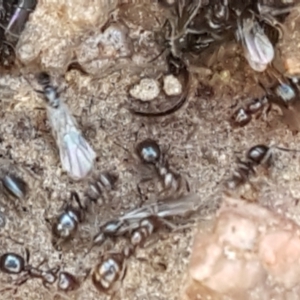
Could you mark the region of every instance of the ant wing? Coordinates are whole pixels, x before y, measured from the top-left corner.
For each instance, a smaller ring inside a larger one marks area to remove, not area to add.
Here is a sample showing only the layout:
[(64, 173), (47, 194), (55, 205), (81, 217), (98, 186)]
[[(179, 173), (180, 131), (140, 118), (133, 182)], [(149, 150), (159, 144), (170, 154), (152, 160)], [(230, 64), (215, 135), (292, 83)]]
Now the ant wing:
[(63, 169), (67, 172), (70, 177), (75, 180), (81, 180), (87, 176), (92, 170), (96, 156), (94, 151), (82, 135), (81, 131), (77, 127), (77, 123), (65, 104), (62, 101), (57, 108), (48, 107), (48, 115), (54, 136), (55, 136), (57, 145), (59, 149), (60, 158)]
[(181, 216), (185, 214), (196, 210), (200, 205), (200, 197), (196, 194), (189, 194), (191, 195), (184, 196), (177, 199), (172, 199), (168, 198), (157, 203), (153, 203), (146, 205), (142, 207), (128, 212), (123, 216), (119, 219), (128, 221), (129, 220), (139, 220), (151, 216), (155, 215), (161, 218), (176, 216)]
[(189, 195), (183, 196), (177, 199), (171, 199), (173, 200), (165, 199), (165, 200), (158, 203), (157, 208), (157, 215), (162, 218), (178, 216), (183, 216), (189, 213), (193, 212), (197, 210), (201, 204), (201, 200), (198, 194), (189, 194)]
[(96, 155), (95, 153), (86, 140), (82, 137), (81, 133), (76, 130), (74, 130), (65, 135), (62, 140), (64, 141), (59, 145), (60, 151), (60, 157), (62, 165), (64, 169), (69, 175), (72, 179), (76, 180), (81, 180), (87, 176), (91, 171), (93, 167)]

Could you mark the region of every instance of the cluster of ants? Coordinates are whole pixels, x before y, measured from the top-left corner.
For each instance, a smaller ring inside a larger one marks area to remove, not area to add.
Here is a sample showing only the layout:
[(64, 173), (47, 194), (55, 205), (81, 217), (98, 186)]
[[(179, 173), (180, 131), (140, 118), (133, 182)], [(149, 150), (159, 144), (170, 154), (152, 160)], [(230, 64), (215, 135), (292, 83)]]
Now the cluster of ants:
[[(182, 177), (171, 169), (158, 143), (151, 139), (146, 139), (136, 145), (136, 155), (142, 163), (151, 167), (155, 170), (165, 190), (170, 190), (180, 196), (167, 198), (152, 204), (143, 205), (100, 225), (99, 231), (93, 238), (87, 254), (95, 247), (101, 247), (107, 240), (125, 237), (129, 243), (120, 251), (103, 253), (94, 267), (86, 271), (86, 276), (81, 280), (76, 276), (57, 267), (46, 270), (40, 269), (43, 262), (34, 268), (29, 262), (29, 252), (26, 248), (24, 257), (11, 251), (0, 255), (0, 272), (19, 276), (14, 282), (15, 288), (34, 278), (40, 279), (45, 287), (57, 283), (58, 292), (70, 292), (78, 289), (83, 281), (90, 276), (93, 284), (98, 291), (106, 293), (114, 292), (117, 283), (125, 277), (126, 261), (135, 254), (137, 248), (144, 247), (151, 236), (157, 231), (166, 227), (173, 231), (176, 227), (172, 219), (183, 217), (199, 208), (199, 198), (195, 195), (182, 196), (179, 191), (185, 182), (186, 191), (190, 193), (188, 184)], [(170, 71), (183, 77), (186, 90), (172, 108), (158, 112), (130, 111), (137, 116), (156, 117), (169, 115), (181, 108), (186, 101), (190, 78), (188, 70), (181, 58), (182, 51), (192, 47), (196, 53), (221, 37), (227, 38), (228, 28), (239, 28), (240, 40), (246, 40), (246, 22), (257, 25), (256, 12), (261, 13), (260, 1), (254, 1), (253, 6), (249, 0), (240, 8), (235, 8), (234, 2), (222, 1), (218, 4), (201, 8), (201, 1), (188, 1), (183, 8), (174, 1), (158, 1), (166, 6), (173, 8), (178, 15), (189, 17), (176, 25), (173, 18), (168, 19), (170, 34), (166, 39), (169, 43)], [(48, 117), (60, 154), (63, 169), (75, 180), (82, 180), (93, 168), (96, 155), (82, 135), (66, 105), (60, 98), (59, 92), (51, 83), (50, 77), (45, 73), (37, 80), (42, 87), (42, 91), (36, 91), (44, 95), (46, 102)], [(298, 84), (292, 79), (287, 79), (270, 89), (266, 89), (266, 96), (252, 101), (235, 111), (231, 120), (234, 126), (245, 126), (255, 117), (259, 117), (263, 112), (268, 113), (273, 103), (288, 109), (299, 97)], [(81, 201), (79, 195), (72, 191), (70, 199), (59, 214), (50, 219), (46, 218), (51, 231), (53, 247), (57, 248), (73, 239), (76, 235), (81, 224), (85, 221), (88, 208)], [(284, 148), (257, 145), (249, 149), (244, 160), (238, 160), (238, 167), (226, 184), (227, 188), (234, 189), (246, 182), (251, 175), (255, 173), (255, 168), (261, 164), (270, 165), (274, 148), (285, 151), (292, 151)], [(85, 196), (95, 203), (105, 190), (113, 188), (117, 177), (105, 171), (91, 182)], [(13, 174), (7, 174), (1, 178), (3, 188), (12, 196), (19, 199), (24, 198), (28, 191), (27, 182)], [(22, 7), (20, 2), (15, 18), (21, 22), (20, 13), (28, 14), (34, 8)], [(235, 21), (236, 15), (241, 15), (239, 22)], [(77, 151), (65, 151), (68, 147)], [(13, 26), (9, 24), (8, 29), (13, 30)], [(248, 61), (252, 62), (255, 58), (251, 57)], [(269, 20), (264, 16), (264, 22)], [(184, 24), (181, 29), (179, 24)], [(260, 50), (262, 45), (258, 45)]]
[[(56, 282), (57, 280), (57, 285), (58, 291), (69, 292), (78, 289), (80, 284), (79, 280), (72, 274), (68, 272), (64, 271), (60, 271), (60, 267), (56, 267), (45, 271), (41, 270), (40, 267), (44, 262), (40, 263), (37, 267), (33, 267), (29, 262), (30, 254), (28, 249), (26, 247), (24, 257), (16, 253), (11, 252), (5, 253), (0, 256), (0, 271), (7, 274), (15, 275), (23, 273), (23, 275), (15, 281), (15, 285), (18, 286), (25, 283), (31, 278), (36, 278), (41, 279), (44, 286), (46, 287)], [(6, 288), (1, 291), (9, 290), (13, 288)]]
[[(129, 242), (120, 252), (109, 252), (102, 255), (94, 269), (86, 270), (85, 280), (91, 274), (92, 282), (98, 291), (109, 293), (114, 291), (113, 286), (124, 277), (126, 268), (126, 260), (133, 255), (138, 247), (143, 247), (151, 235), (160, 229), (167, 227), (172, 230), (177, 226), (167, 219), (184, 216), (189, 212), (195, 212), (199, 199), (194, 195), (169, 197), (159, 202), (141, 206), (105, 223), (100, 226), (99, 231), (93, 238), (89, 249), (85, 256), (95, 247), (99, 247), (109, 239), (115, 239), (119, 237), (126, 237)], [(32, 278), (42, 279), (43, 286), (47, 287), (57, 282), (57, 288), (59, 292), (70, 292), (79, 288), (82, 281), (72, 274), (57, 267), (46, 270), (40, 268), (44, 261), (35, 267), (29, 264), (29, 252), (26, 248), (24, 257), (14, 252), (8, 252), (0, 255), (0, 271), (11, 275), (22, 274), (14, 281), (16, 288)], [(77, 192), (73, 191), (69, 200), (65, 204), (59, 214), (51, 218), (44, 218), (51, 231), (52, 243), (57, 250), (65, 243), (69, 242), (77, 235), (80, 224), (84, 222), (88, 209), (88, 204), (81, 201)], [(142, 163), (153, 167), (162, 183), (164, 190), (172, 190), (172, 194), (179, 191), (182, 179), (180, 175), (172, 171), (169, 166), (164, 154), (156, 140), (146, 139), (137, 144), (135, 153)], [(105, 190), (112, 190), (118, 177), (108, 172), (104, 172), (89, 182), (89, 187), (85, 193), (86, 199), (95, 203), (101, 196)], [(24, 198), (28, 192), (28, 185), (23, 179), (13, 174), (8, 173), (1, 179), (4, 190), (11, 196), (18, 199)]]
[(257, 119), (258, 118), (263, 115), (267, 115), (270, 111), (273, 105), (278, 106), (281, 110), (286, 111), (291, 111), (298, 103), (300, 94), (298, 78), (294, 77), (289, 78), (280, 76), (280, 78), (275, 84), (268, 88), (260, 83), (259, 84), (265, 92), (264, 96), (260, 98), (251, 99), (250, 101), (245, 101), (242, 106), (235, 110), (231, 117), (231, 123), (233, 127), (243, 127), (250, 123), (253, 118)]
[[(163, 191), (171, 190), (173, 195), (180, 195), (152, 204), (144, 205), (100, 225), (99, 231), (92, 239), (90, 248), (86, 255), (95, 247), (99, 247), (107, 240), (125, 236), (129, 242), (121, 251), (105, 253), (99, 256), (99, 261), (93, 269), (87, 270), (85, 280), (91, 274), (92, 282), (98, 291), (108, 293), (113, 292), (116, 285), (125, 276), (126, 262), (136, 251), (137, 247), (143, 247), (151, 236), (158, 230), (166, 227), (171, 230), (177, 227), (169, 219), (184, 216), (188, 213), (196, 211), (199, 200), (196, 195), (182, 196), (181, 190), (185, 182), (186, 192), (190, 192), (188, 182), (180, 175), (172, 170), (159, 144), (154, 139), (145, 139), (136, 145), (134, 156), (143, 164), (148, 166), (155, 171), (163, 186)], [(16, 287), (25, 283), (31, 278), (40, 278), (45, 287), (58, 281), (57, 287), (59, 291), (69, 292), (79, 288), (81, 281), (73, 274), (63, 271), (58, 267), (45, 271), (40, 269), (40, 265), (36, 267), (29, 265), (29, 253), (27, 249), (25, 258), (13, 252), (4, 253), (0, 258), (0, 271), (10, 274), (23, 274), (15, 282)], [(79, 195), (73, 191), (69, 201), (67, 201), (59, 214), (49, 219), (45, 218), (52, 234), (52, 243), (55, 248), (59, 248), (63, 243), (67, 243), (75, 237), (81, 224), (85, 219), (88, 209), (86, 203), (82, 204)], [(262, 108), (271, 103), (287, 106), (292, 105), (298, 95), (297, 85), (292, 80), (289, 84), (281, 82), (278, 86), (267, 91), (269, 96), (254, 101), (236, 111), (234, 121), (242, 127), (251, 121), (252, 115), (259, 114)], [(265, 145), (256, 145), (247, 152), (245, 160), (238, 160), (238, 166), (231, 179), (225, 182), (228, 189), (234, 189), (246, 182), (251, 175), (255, 173), (256, 166), (263, 164), (269, 165), (273, 156), (273, 149), (291, 151), (287, 149), (278, 147), (269, 147)], [(57, 114), (63, 113), (67, 124), (75, 126), (76, 122), (71, 119), (71, 115), (62, 101), (56, 88), (51, 85), (50, 78), (47, 74), (42, 74), (40, 81), (44, 90), (38, 92), (42, 93), (46, 98), (49, 111), (49, 120), (55, 122)], [(108, 172), (103, 172), (88, 183), (89, 187), (85, 194), (88, 200), (95, 203), (101, 196), (104, 190), (112, 190), (118, 177)], [(13, 174), (7, 173), (1, 180), (4, 188), (10, 195), (19, 199), (25, 197), (28, 191), (27, 183)], [(82, 174), (80, 167), (77, 174), (74, 168), (68, 169), (68, 160), (73, 157), (61, 156), (61, 160), (70, 175), (83, 177), (93, 166), (94, 152), (89, 149), (90, 161), (79, 161), (86, 170)], [(81, 137), (81, 133), (74, 127), (73, 131), (65, 131), (64, 127), (57, 127), (58, 124), (52, 123), (59, 148), (63, 152), (63, 137), (73, 132)], [(83, 149), (88, 144), (83, 141), (79, 146)], [(74, 167), (77, 161), (73, 160)]]
[[(178, 227), (171, 221), (175, 218), (185, 217), (188, 213), (195, 212), (199, 207), (199, 198), (195, 195), (190, 195), (176, 198), (172, 197), (128, 211), (123, 216), (119, 216), (100, 225), (98, 233), (93, 238), (86, 255), (95, 247), (99, 247), (108, 240), (123, 237), (127, 238), (128, 244), (120, 251), (110, 251), (100, 255), (98, 263), (92, 269), (86, 270), (86, 275), (81, 280), (69, 272), (61, 271), (59, 266), (46, 270), (40, 268), (44, 261), (35, 267), (29, 264), (29, 252), (26, 248), (24, 257), (16, 253), (10, 252), (0, 255), (0, 271), (11, 275), (22, 274), (14, 283), (17, 287), (25, 283), (30, 279), (35, 278), (40, 279), (45, 287), (57, 283), (58, 292), (70, 292), (78, 289), (81, 283), (91, 275), (92, 282), (98, 291), (110, 294), (115, 292), (115, 288), (125, 275), (127, 260), (135, 254), (137, 248), (142, 248), (153, 234), (159, 230), (166, 228), (173, 230)], [(84, 220), (86, 209), (76, 192), (72, 192), (69, 201), (58, 215), (47, 221), (51, 224), (52, 242), (56, 247), (74, 238), (80, 225)], [(247, 152), (244, 160), (239, 160), (237, 169), (230, 180), (226, 181), (227, 189), (234, 189), (246, 182), (250, 175), (255, 173), (255, 167), (261, 164), (269, 165), (272, 159), (274, 148), (288, 152), (292, 150), (278, 147), (270, 147), (261, 144), (251, 147)], [(136, 152), (142, 162), (154, 166), (163, 183), (164, 187), (178, 190), (177, 176), (171, 171), (164, 160), (159, 146), (154, 140), (146, 139), (137, 145)], [(101, 173), (97, 181), (90, 182), (90, 187), (86, 194), (93, 202), (100, 196), (104, 189), (112, 189), (116, 179), (111, 173)], [(12, 195), (18, 198), (23, 197), (26, 193), (26, 183), (21, 179), (11, 175), (6, 175), (2, 180), (3, 187)]]
[[(98, 232), (93, 238), (89, 249), (85, 256), (95, 247), (99, 247), (108, 240), (120, 237), (126, 237), (129, 242), (121, 251), (111, 251), (100, 255), (99, 260), (95, 267), (86, 271), (86, 276), (81, 280), (69, 272), (61, 271), (59, 266), (46, 270), (40, 268), (44, 261), (35, 267), (29, 264), (29, 252), (26, 248), (24, 257), (16, 253), (10, 252), (5, 253), (0, 256), (0, 271), (12, 275), (23, 274), (14, 282), (17, 287), (25, 283), (30, 279), (35, 278), (42, 280), (43, 285), (47, 287), (57, 282), (58, 291), (67, 293), (78, 289), (82, 281), (87, 279), (90, 274), (92, 282), (98, 291), (106, 293), (115, 292), (116, 285), (124, 278), (126, 269), (126, 262), (135, 252), (138, 247), (144, 247), (150, 237), (160, 229), (167, 228), (174, 230), (177, 226), (171, 221), (175, 218), (184, 217), (189, 213), (194, 212), (199, 208), (199, 198), (195, 195), (190, 195), (176, 198), (172, 197), (131, 210), (123, 215), (108, 221), (101, 225)], [(72, 192), (70, 200), (64, 207), (60, 214), (47, 221), (51, 224), (52, 242), (56, 247), (74, 238), (80, 225), (84, 220), (86, 209), (76, 192)], [(232, 178), (226, 182), (227, 188), (234, 189), (246, 182), (250, 175), (255, 173), (255, 167), (261, 164), (270, 164), (274, 148), (286, 151), (290, 150), (278, 147), (269, 147), (265, 145), (257, 145), (248, 149), (245, 160), (238, 160), (238, 168), (233, 174)], [(136, 153), (143, 163), (153, 165), (161, 179), (165, 188), (170, 188), (176, 191), (179, 187), (178, 178), (169, 168), (162, 154), (159, 145), (153, 140), (147, 139), (137, 144)], [(90, 187), (86, 194), (92, 202), (100, 197), (104, 189), (112, 189), (116, 179), (112, 174), (103, 172), (94, 182), (90, 182)], [(2, 180), (2, 185), (9, 194), (17, 198), (25, 197), (27, 190), (27, 184), (21, 179), (12, 175), (6, 175)]]
[[(235, 111), (231, 117), (231, 123), (234, 128), (243, 127), (250, 123), (253, 118), (258, 118), (263, 115), (267, 116), (273, 105), (276, 105), (282, 112), (291, 119), (293, 119), (293, 114), (297, 111), (300, 94), (299, 82), (298, 78), (294, 77), (289, 78), (280, 76), (281, 79), (277, 78), (277, 83), (268, 88), (259, 83), (265, 92), (264, 97), (252, 99), (249, 101), (245, 101), (242, 106), (235, 110)], [(255, 174), (255, 168), (259, 165), (271, 166), (274, 149), (289, 152), (298, 152), (300, 151), (274, 146), (270, 147), (260, 144), (250, 148), (247, 152), (244, 160), (238, 159), (237, 168), (230, 179), (226, 181), (225, 186), (229, 189), (235, 189), (245, 183), (251, 175)]]
[(267, 167), (271, 165), (273, 156), (274, 148), (283, 151), (296, 151), (298, 150), (293, 150), (276, 146), (272, 146), (270, 147), (263, 144), (259, 144), (250, 148), (246, 153), (244, 160), (238, 159), (237, 164), (237, 169), (233, 172), (232, 177), (225, 182), (226, 188), (233, 190), (246, 183), (251, 175), (255, 175), (255, 168), (260, 165), (263, 165)]

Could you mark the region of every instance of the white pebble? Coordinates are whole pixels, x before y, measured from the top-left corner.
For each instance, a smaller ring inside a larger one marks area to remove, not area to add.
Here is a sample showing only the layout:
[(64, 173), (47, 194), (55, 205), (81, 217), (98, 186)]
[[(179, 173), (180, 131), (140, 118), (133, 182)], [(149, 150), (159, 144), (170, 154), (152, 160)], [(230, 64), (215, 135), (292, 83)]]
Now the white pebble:
[(168, 75), (164, 77), (164, 87), (163, 87), (165, 92), (168, 96), (172, 96), (179, 95), (182, 93), (182, 86), (179, 80), (173, 75)]
[(160, 88), (158, 83), (157, 81), (153, 79), (152, 79), (147, 78), (143, 79), (137, 84), (131, 88), (129, 92), (131, 96), (137, 99), (144, 101), (149, 101), (154, 99), (158, 96), (160, 92)]

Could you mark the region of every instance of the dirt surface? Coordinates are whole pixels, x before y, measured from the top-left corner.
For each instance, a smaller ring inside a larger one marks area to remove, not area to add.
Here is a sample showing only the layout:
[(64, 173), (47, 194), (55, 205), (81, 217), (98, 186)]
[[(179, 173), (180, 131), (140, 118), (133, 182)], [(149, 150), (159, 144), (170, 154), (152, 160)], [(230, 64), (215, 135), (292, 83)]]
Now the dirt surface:
[[(83, 276), (86, 269), (94, 267), (100, 252), (106, 249), (94, 248), (88, 256), (83, 257), (100, 223), (158, 197), (158, 178), (141, 184), (141, 195), (137, 189), (141, 174), (136, 160), (131, 154), (136, 143), (146, 138), (154, 138), (167, 151), (168, 159), (172, 168), (187, 178), (192, 192), (196, 192), (202, 200), (204, 207), (194, 219), (189, 228), (158, 236), (150, 247), (138, 250), (136, 256), (128, 260), (128, 270), (120, 288), (115, 295), (115, 299), (147, 299), (152, 300), (177, 299), (182, 286), (182, 279), (187, 269), (193, 237), (198, 228), (208, 226), (221, 196), (223, 181), (229, 177), (235, 167), (236, 156), (243, 156), (247, 148), (260, 143), (278, 145), (297, 149), (300, 137), (294, 134), (282, 120), (278, 110), (273, 110), (266, 119), (262, 117), (241, 128), (233, 128), (229, 121), (233, 112), (246, 101), (262, 95), (263, 91), (257, 84), (257, 76), (247, 64), (238, 45), (230, 43), (220, 46), (216, 52), (204, 53), (197, 63), (191, 64), (192, 82), (187, 103), (174, 115), (157, 119), (136, 117), (128, 111), (132, 99), (128, 97), (128, 90), (143, 77), (160, 78), (166, 71), (166, 63), (162, 57), (148, 63), (160, 53), (161, 47), (154, 39), (152, 28), (159, 28), (163, 20), (156, 5), (123, 6), (120, 24), (122, 35), (117, 41), (109, 42), (101, 35), (104, 47), (95, 55), (93, 45), (88, 41), (102, 34), (101, 27), (106, 21), (105, 17), (101, 18), (97, 13), (109, 1), (91, 1), (99, 8), (91, 11), (83, 9), (81, 1), (60, 1), (51, 0), (39, 3), (20, 39), (17, 49), (18, 58), (22, 65), (23, 76), (5, 75), (0, 78), (1, 95), (0, 153), (3, 159), (10, 158), (3, 162), (3, 172), (8, 169), (20, 173), (30, 186), (29, 198), (17, 203), (19, 213), (14, 208), (10, 200), (3, 196), (1, 210), (6, 215), (6, 225), (1, 230), (1, 252), (14, 252), (21, 253), (26, 246), (31, 252), (30, 264), (36, 265), (47, 257), (45, 268), (60, 265), (69, 272)], [(115, 190), (104, 195), (104, 203), (95, 206), (68, 249), (61, 252), (56, 251), (51, 244), (51, 234), (45, 220), (45, 209), (50, 216), (55, 216), (73, 189), (83, 197), (88, 182), (73, 183), (62, 170), (56, 147), (46, 117), (43, 101), (28, 82), (34, 85), (33, 73), (41, 70), (47, 70), (54, 76), (58, 85), (62, 87), (62, 96), (78, 121), (85, 135), (98, 156), (94, 173), (110, 170), (119, 176)], [(252, 201), (257, 201), (285, 213), (300, 225), (298, 200), (300, 196), (299, 179), (299, 154), (276, 151), (275, 162), (269, 173), (259, 172), (254, 180), (257, 190), (253, 190), (249, 185), (237, 193)], [(0, 299), (60, 299), (56, 292), (56, 284), (46, 289), (39, 280), (31, 280), (20, 287), (15, 295), (6, 290)], [(109, 299), (106, 295), (98, 293), (88, 278), (75, 293), (63, 296), (72, 299)], [(76, 55), (88, 75), (77, 70), (65, 71)], [(14, 276), (0, 274), (1, 287), (6, 287)], [(111, 2), (106, 8), (109, 12), (116, 4)], [(116, 243), (112, 249), (121, 249), (121, 244)], [(8, 236), (19, 241), (22, 245), (10, 240)], [(19, 166), (21, 170), (14, 170), (13, 165)], [(76, 14), (80, 9), (80, 19)], [(263, 79), (265, 74), (258, 74)], [(118, 46), (120, 39), (123, 44)]]

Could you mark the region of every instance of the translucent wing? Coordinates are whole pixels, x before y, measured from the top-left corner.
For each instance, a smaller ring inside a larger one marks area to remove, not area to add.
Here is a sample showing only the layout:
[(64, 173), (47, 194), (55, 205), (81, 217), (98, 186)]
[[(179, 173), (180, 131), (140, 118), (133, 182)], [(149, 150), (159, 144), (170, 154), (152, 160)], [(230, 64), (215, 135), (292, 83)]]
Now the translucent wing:
[(37, 2), (36, 0), (24, 0), (22, 1), (18, 1), (17, 0), (18, 4), (9, 22), (5, 31), (5, 34), (8, 34), (18, 38), (20, 35), (26, 23), (31, 12), (35, 9)]
[(266, 69), (268, 64), (272, 62), (275, 54), (273, 46), (269, 39), (263, 31), (259, 24), (254, 20), (248, 18), (244, 18), (242, 22), (242, 26), (239, 24), (239, 34), (241, 39), (245, 54), (245, 58), (246, 58), (250, 66), (255, 70), (261, 72)]
[(106, 236), (114, 237), (123, 235), (129, 232), (139, 229), (141, 220), (152, 217), (162, 219), (170, 217), (186, 217), (187, 214), (196, 212), (199, 208), (201, 204), (200, 197), (195, 194), (189, 194), (191, 195), (184, 196), (177, 199), (166, 199), (163, 201), (145, 205), (139, 208), (129, 211), (123, 215), (111, 220), (104, 223), (100, 226), (100, 230), (98, 234), (93, 238), (93, 246), (97, 244), (100, 245), (105, 241)]
[(120, 217), (119, 220), (134, 220), (146, 218), (152, 215), (156, 215), (161, 218), (171, 217), (176, 216), (182, 216), (193, 211), (196, 211), (200, 204), (200, 197), (196, 194), (192, 194), (190, 195), (184, 196), (177, 199), (166, 199), (157, 203), (154, 203), (147, 205), (141, 207), (128, 212), (123, 216)]
[(75, 180), (81, 180), (87, 176), (91, 171), (93, 167), (96, 155), (92, 148), (82, 135), (81, 131), (77, 127), (76, 121), (70, 112), (66, 104), (61, 101), (57, 108), (47, 106), (48, 117), (51, 125), (52, 131), (59, 149), (60, 158), (63, 169), (67, 172), (70, 177)]

